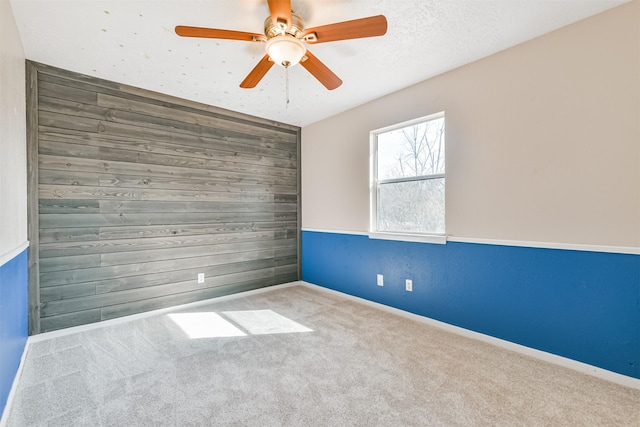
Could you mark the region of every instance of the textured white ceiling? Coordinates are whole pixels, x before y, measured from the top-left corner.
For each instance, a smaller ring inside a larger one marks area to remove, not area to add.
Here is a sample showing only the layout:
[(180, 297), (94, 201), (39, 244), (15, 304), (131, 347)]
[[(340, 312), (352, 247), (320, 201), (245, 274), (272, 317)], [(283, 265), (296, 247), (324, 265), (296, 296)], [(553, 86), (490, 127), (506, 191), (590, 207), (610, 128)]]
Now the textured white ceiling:
[(329, 92), (303, 68), (297, 65), (289, 70), (290, 104), (285, 103), (285, 69), (274, 66), (255, 89), (240, 89), (239, 84), (264, 54), (263, 43), (178, 37), (173, 30), (176, 25), (199, 26), (262, 33), (264, 20), (269, 14), (266, 0), (155, 0), (10, 0), (27, 59), (98, 77), (291, 124), (303, 126), (348, 109), (626, 2), (620, 0), (292, 0), (293, 9), (310, 27), (379, 14), (387, 16), (389, 28), (385, 36), (312, 45), (309, 49), (344, 81), (343, 86)]

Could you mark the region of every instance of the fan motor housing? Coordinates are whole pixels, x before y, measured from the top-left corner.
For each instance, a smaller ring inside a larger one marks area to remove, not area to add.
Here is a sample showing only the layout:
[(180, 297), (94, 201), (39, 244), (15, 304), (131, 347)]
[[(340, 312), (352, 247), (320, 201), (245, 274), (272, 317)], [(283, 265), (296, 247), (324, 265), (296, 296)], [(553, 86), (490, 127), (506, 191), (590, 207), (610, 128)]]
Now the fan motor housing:
[(286, 29), (286, 22), (280, 22), (274, 23), (274, 22), (270, 15), (264, 22), (264, 29), (267, 39), (280, 35), (287, 34), (297, 37), (304, 29), (304, 21), (298, 16), (292, 13), (291, 16), (291, 28)]

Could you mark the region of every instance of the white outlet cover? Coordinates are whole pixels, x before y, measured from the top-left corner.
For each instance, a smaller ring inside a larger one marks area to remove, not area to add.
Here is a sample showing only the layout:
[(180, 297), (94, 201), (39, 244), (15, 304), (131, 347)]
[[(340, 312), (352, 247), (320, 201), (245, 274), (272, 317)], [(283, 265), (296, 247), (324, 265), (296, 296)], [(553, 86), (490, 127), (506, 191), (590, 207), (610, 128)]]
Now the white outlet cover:
[(377, 274), (377, 284), (378, 286), (382, 286), (384, 285), (384, 281), (383, 276), (382, 274)]
[(406, 279), (406, 291), (412, 292), (412, 280), (410, 279)]
[(203, 273), (198, 273), (198, 283), (204, 283), (205, 279), (205, 274)]

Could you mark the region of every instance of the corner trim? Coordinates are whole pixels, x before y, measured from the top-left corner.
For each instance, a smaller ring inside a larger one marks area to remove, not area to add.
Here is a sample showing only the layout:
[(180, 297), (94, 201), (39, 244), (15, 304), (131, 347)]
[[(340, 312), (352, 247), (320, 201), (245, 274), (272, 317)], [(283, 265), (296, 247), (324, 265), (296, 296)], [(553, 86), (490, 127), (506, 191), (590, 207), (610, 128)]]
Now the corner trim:
[(27, 240), (18, 246), (1, 255), (0, 256), (0, 267), (1, 267), (5, 264), (10, 261), (29, 247), (30, 242)]
[(368, 236), (369, 234), (368, 232), (346, 231), (347, 230), (326, 229), (308, 228), (302, 227), (301, 230), (304, 231), (312, 232), (325, 233), (342, 234), (355, 235), (364, 236)]
[(458, 335), (483, 342), (539, 360), (560, 366), (610, 382), (627, 387), (640, 390), (640, 379), (634, 378), (571, 359), (525, 346), (501, 339), (422, 316), (385, 305), (307, 282), (301, 281), (301, 285), (336, 295), (403, 317)]
[[(489, 239), (446, 235), (446, 242), (466, 243), (492, 245), (549, 249), (569, 250), (591, 252), (614, 253), (623, 254), (640, 255), (640, 247), (596, 245), (579, 244), (555, 242), (522, 241), (514, 240)], [(367, 232), (358, 232), (342, 230), (327, 229), (307, 228), (303, 227), (302, 231), (351, 235), (362, 236), (372, 236)], [(400, 238), (395, 240), (411, 241), (413, 240)]]
[(26, 93), (26, 145), (27, 167), (27, 239), (32, 243), (28, 255), (28, 335), (40, 333), (40, 323), (39, 240), (39, 217), (38, 172), (39, 154), (38, 127), (39, 121), (38, 98), (38, 76), (39, 68), (34, 62), (27, 60), (25, 77)]
[(446, 235), (426, 234), (408, 234), (384, 232), (369, 232), (368, 235), (370, 239), (385, 240), (389, 240), (409, 242), (425, 243), (438, 244), (446, 244), (448, 239)]
[(545, 242), (527, 241), (505, 240), (491, 239), (473, 238), (449, 236), (447, 241), (456, 242), (495, 245), (539, 248), (569, 250), (595, 252), (630, 254), (640, 255), (640, 247), (611, 246), (601, 245), (594, 245), (565, 243)]
[(16, 372), (2, 413), (0, 413), (0, 427), (5, 427), (8, 421), (9, 416), (14, 398), (17, 390), (18, 385), (23, 369), (26, 360), (27, 354), (29, 347), (29, 338), (27, 338), (22, 354), (18, 368)]

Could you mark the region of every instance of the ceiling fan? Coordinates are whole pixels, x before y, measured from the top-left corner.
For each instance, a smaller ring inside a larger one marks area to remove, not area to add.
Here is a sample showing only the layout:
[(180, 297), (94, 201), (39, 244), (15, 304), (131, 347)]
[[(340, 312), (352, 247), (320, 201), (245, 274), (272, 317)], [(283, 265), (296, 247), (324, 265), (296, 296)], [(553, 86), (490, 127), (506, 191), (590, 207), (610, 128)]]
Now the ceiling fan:
[(240, 85), (241, 88), (254, 88), (266, 74), (274, 63), (287, 68), (299, 63), (329, 90), (333, 90), (342, 84), (342, 80), (307, 49), (306, 44), (311, 44), (384, 35), (387, 30), (387, 22), (385, 16), (379, 15), (305, 29), (303, 19), (291, 12), (291, 0), (268, 0), (270, 15), (265, 21), (264, 28), (264, 34), (218, 29), (187, 26), (175, 26), (176, 35), (187, 37), (209, 38), (259, 42), (264, 42), (266, 54), (244, 80)]

